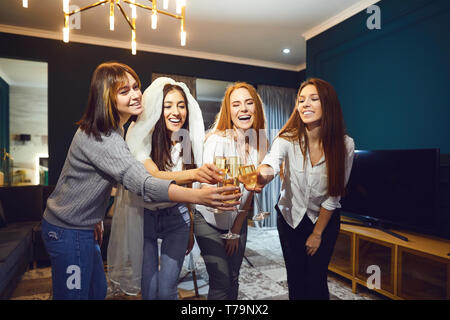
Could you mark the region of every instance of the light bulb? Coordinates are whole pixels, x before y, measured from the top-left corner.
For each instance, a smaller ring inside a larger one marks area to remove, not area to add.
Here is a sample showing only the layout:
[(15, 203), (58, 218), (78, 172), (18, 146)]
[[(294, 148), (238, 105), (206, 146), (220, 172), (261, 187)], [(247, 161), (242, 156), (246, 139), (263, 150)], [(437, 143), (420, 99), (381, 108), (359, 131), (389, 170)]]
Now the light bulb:
[(69, 29), (68, 27), (64, 27), (63, 30), (63, 41), (66, 43), (70, 42), (69, 41)]
[(156, 11), (154, 11), (151, 17), (151, 19), (152, 29), (156, 29), (157, 27), (157, 15)]
[[(134, 4), (129, 5), (131, 6), (132, 12), (132, 18), (136, 19), (137, 17), (136, 6)], [(135, 0), (131, 0), (133, 4), (134, 3), (135, 3)]]
[(169, 1), (168, 0), (164, 0), (163, 5), (163, 7), (166, 11), (168, 8)]
[(181, 41), (181, 46), (185, 46), (186, 44), (186, 33), (185, 31), (181, 31), (180, 33)]
[(111, 2), (110, 5), (110, 30), (113, 31), (114, 31), (114, 2)]
[(23, 0), (23, 6), (24, 8), (28, 8), (28, 0)]
[(69, 13), (69, 0), (63, 0), (63, 10), (65, 13)]
[(135, 30), (132, 30), (132, 55), (136, 55), (137, 47), (136, 38), (136, 34)]

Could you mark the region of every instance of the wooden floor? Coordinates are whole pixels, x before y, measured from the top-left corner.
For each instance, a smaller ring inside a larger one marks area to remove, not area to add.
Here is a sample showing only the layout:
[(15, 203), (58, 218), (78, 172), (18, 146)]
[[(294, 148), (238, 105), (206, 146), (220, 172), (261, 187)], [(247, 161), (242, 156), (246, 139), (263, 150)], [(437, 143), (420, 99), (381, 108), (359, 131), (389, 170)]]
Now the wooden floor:
[[(288, 300), (288, 291), (285, 267), (277, 230), (249, 228), (247, 243), (244, 260), (240, 270), (238, 300)], [(48, 265), (28, 270), (24, 275), (13, 293), (11, 299), (22, 300), (51, 300), (51, 269)], [(209, 288), (208, 274), (202, 258), (200, 256), (199, 249), (194, 246), (196, 273), (200, 296), (196, 297), (193, 288), (194, 287), (192, 277), (184, 271), (180, 274), (179, 299), (184, 300), (205, 299)], [(328, 285), (330, 292), (330, 299), (337, 300), (377, 300), (381, 298), (367, 290), (359, 290), (356, 294), (351, 291), (351, 281), (329, 272), (328, 279)], [(129, 296), (124, 294), (108, 292), (107, 299), (116, 300), (140, 300), (141, 296)]]
[[(52, 300), (51, 292), (52, 288), (51, 273), (50, 267), (42, 267), (44, 268), (29, 269), (23, 276), (21, 280), (11, 296), (10, 300)], [(202, 295), (196, 296), (194, 291), (179, 289), (179, 300), (206, 300), (206, 296)], [(109, 292), (109, 293), (105, 300), (141, 300), (142, 298), (140, 294), (133, 296), (119, 293), (113, 294)]]

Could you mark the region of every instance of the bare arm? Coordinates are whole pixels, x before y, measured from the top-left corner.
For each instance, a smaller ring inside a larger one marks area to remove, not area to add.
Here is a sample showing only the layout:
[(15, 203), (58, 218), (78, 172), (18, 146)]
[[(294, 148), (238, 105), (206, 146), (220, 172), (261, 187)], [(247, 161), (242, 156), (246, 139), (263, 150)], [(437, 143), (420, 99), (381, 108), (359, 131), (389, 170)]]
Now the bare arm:
[[(242, 195), (242, 193), (223, 195), (224, 192), (231, 193), (234, 191), (239, 191), (239, 187), (233, 187), (207, 188), (195, 189), (182, 187), (175, 184), (171, 184), (168, 190), (169, 200), (172, 202), (183, 203), (199, 204), (215, 208), (226, 211), (234, 210), (235, 206), (239, 205), (239, 199)], [(236, 202), (228, 203), (223, 202), (229, 200), (233, 200)]]
[(216, 184), (221, 178), (220, 171), (217, 167), (212, 164), (206, 164), (199, 168), (181, 171), (172, 172), (170, 171), (160, 171), (157, 166), (152, 159), (147, 159), (144, 163), (146, 170), (153, 176), (161, 179), (168, 180), (174, 180), (178, 185), (182, 185), (187, 184), (198, 181), (198, 182)]
[[(259, 193), (261, 192), (263, 187), (271, 181), (272, 181), (275, 176), (275, 172), (271, 166), (266, 164), (263, 164), (258, 167), (256, 171), (257, 175), (257, 182), (255, 188), (248, 188), (244, 185), (247, 190), (250, 191), (254, 192)], [(244, 183), (242, 180), (240, 177), (240, 183)]]
[(331, 218), (334, 211), (330, 211), (322, 207), (320, 209), (319, 216), (312, 233), (308, 238), (306, 242), (306, 246), (307, 254), (312, 256), (316, 253), (321, 243), (322, 234), (328, 224), (328, 223)]

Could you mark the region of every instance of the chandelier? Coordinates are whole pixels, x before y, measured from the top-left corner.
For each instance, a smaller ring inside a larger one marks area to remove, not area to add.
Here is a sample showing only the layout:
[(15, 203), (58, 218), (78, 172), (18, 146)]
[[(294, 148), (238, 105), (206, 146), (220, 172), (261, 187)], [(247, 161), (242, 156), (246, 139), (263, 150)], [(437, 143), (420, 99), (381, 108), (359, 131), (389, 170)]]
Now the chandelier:
[[(186, 0), (176, 0), (176, 15), (165, 11), (157, 9), (157, 0), (148, 0), (151, 4), (151, 6), (136, 3), (136, 0), (108, 0), (98, 1), (85, 7), (76, 9), (72, 11), (69, 10), (69, 4), (70, 0), (63, 0), (64, 23), (63, 34), (63, 41), (67, 43), (69, 42), (69, 20), (70, 16), (95, 7), (109, 3), (110, 8), (109, 21), (111, 31), (114, 31), (115, 17), (115, 8), (118, 7), (120, 12), (127, 22), (131, 29), (131, 44), (132, 54), (135, 55), (137, 47), (136, 38), (136, 23), (137, 15), (136, 10), (139, 8), (151, 11), (151, 25), (152, 29), (157, 29), (157, 24), (158, 14), (163, 14), (177, 19), (181, 21), (180, 30), (181, 46), (186, 46), (185, 15)], [(121, 2), (129, 4), (132, 11), (131, 18), (126, 14), (122, 5)], [(167, 10), (169, 0), (163, 0), (163, 9)], [(28, 0), (23, 0), (23, 7), (28, 7)]]

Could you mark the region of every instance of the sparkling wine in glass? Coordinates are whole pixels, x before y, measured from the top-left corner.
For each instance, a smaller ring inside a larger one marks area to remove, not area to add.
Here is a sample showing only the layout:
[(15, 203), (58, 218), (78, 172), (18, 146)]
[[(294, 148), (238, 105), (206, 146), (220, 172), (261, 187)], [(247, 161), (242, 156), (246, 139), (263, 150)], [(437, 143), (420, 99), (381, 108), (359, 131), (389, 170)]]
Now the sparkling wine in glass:
[[(228, 156), (230, 157), (226, 157), (226, 175), (224, 181), (224, 186), (232, 186), (239, 187), (239, 174), (240, 160), (238, 156)], [(225, 192), (224, 195), (236, 194), (240, 192), (237, 190), (233, 192)], [(228, 203), (232, 203), (235, 201), (233, 200), (224, 201), (224, 202)]]
[[(239, 175), (240, 159), (237, 155), (226, 156), (226, 165), (227, 173), (226, 178), (224, 181), (224, 186), (232, 186), (239, 187)], [(235, 234), (231, 232), (232, 224), (233, 220), (232, 213), (229, 213), (229, 228), (227, 233), (221, 235), (221, 239), (236, 239), (240, 237), (240, 234)], [(237, 190), (233, 192), (227, 192), (223, 194), (235, 194), (240, 192)], [(223, 201), (229, 203), (233, 203), (235, 200)], [(232, 211), (237, 213), (237, 210)]]
[[(252, 164), (249, 165), (241, 166), (239, 170), (240, 172), (241, 179), (244, 183), (244, 185), (251, 189), (256, 187), (257, 179), (257, 174), (255, 168), (256, 167)], [(261, 221), (263, 220), (270, 215), (270, 212), (265, 211), (261, 210), (261, 208), (259, 202), (259, 197), (256, 193), (255, 196), (255, 201), (257, 206), (258, 212), (258, 213), (253, 216), (252, 219), (254, 221)]]
[[(226, 177), (228, 170), (226, 166), (226, 157), (224, 156), (215, 156), (214, 159), (214, 165), (222, 171), (222, 179), (223, 181), (227, 178)], [(219, 187), (223, 186), (223, 182), (219, 182), (218, 184), (218, 188)]]
[[(222, 182), (218, 182), (216, 187), (220, 187), (225, 186), (225, 181), (227, 176), (227, 172), (228, 170), (226, 167), (226, 156), (216, 155), (215, 154), (213, 162), (216, 167), (221, 170), (222, 174)], [(214, 208), (208, 208), (208, 210), (213, 212), (216, 213), (221, 213), (222, 211), (218, 209)]]
[(256, 187), (257, 178), (257, 174), (255, 168), (256, 167), (252, 164), (248, 165), (242, 166), (239, 169), (240, 174), (241, 178), (244, 183), (244, 185), (251, 189)]

